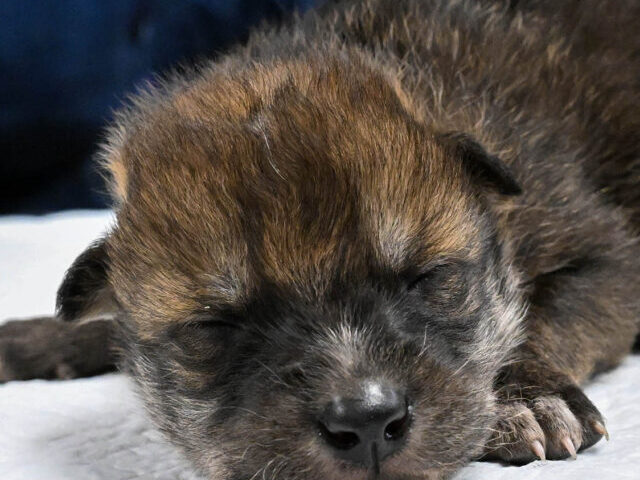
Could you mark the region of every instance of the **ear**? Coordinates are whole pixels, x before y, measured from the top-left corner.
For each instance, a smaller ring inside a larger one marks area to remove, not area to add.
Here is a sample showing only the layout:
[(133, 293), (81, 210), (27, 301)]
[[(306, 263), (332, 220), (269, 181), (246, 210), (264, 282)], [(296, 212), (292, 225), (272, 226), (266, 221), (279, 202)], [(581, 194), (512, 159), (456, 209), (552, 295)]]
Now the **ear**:
[(63, 320), (68, 321), (103, 319), (114, 316), (117, 310), (117, 306), (113, 292), (108, 280), (108, 258), (105, 246), (106, 239), (102, 238), (90, 245), (73, 263), (66, 273), (62, 283), (58, 289), (56, 305), (57, 316)]
[(440, 135), (441, 139), (452, 148), (456, 155), (462, 162), (473, 178), (477, 179), (480, 182), (490, 186), (501, 194), (512, 196), (521, 194), (522, 190), (508, 166), (495, 156), (488, 154), (482, 146), (477, 141), (467, 134), (455, 132)]

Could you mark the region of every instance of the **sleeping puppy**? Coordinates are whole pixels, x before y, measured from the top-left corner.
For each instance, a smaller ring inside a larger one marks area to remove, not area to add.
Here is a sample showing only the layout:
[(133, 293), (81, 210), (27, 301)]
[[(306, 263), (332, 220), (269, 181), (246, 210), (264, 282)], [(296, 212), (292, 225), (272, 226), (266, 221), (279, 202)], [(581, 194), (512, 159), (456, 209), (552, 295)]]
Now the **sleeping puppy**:
[(359, 2), (333, 2), (276, 30), (255, 32), (247, 45), (195, 71), (148, 88), (120, 112), (102, 151), (117, 211), (117, 225), (82, 254), (70, 268), (59, 290), (57, 318), (6, 324), (0, 331), (1, 380), (97, 374), (116, 363), (133, 377), (156, 425), (212, 480), (285, 479), (296, 480), (445, 479), (471, 459), (482, 457), (516, 463), (572, 457), (607, 436), (604, 419), (579, 387), (595, 373), (615, 366), (631, 349), (640, 326), (640, 136), (640, 43), (635, 32), (638, 2), (580, 2), (580, 10), (556, 10), (553, 2), (534, 2), (367, 0)]

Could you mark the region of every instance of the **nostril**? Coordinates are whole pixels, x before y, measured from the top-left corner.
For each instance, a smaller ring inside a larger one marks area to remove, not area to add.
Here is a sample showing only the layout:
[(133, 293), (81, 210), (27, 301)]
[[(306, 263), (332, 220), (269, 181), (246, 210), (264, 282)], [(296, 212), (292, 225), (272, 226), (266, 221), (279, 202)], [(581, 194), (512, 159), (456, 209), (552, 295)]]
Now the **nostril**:
[(358, 466), (373, 467), (375, 473), (383, 460), (403, 449), (407, 442), (408, 434), (412, 421), (412, 409), (404, 393), (398, 390), (373, 381), (363, 383), (362, 394), (354, 398), (337, 396), (329, 402), (316, 420), (320, 437), (336, 457)]
[(356, 433), (347, 431), (330, 431), (324, 423), (320, 422), (319, 427), (321, 436), (324, 437), (325, 441), (334, 448), (341, 450), (348, 450), (353, 448), (360, 443), (360, 439)]
[(409, 427), (410, 421), (410, 413), (408, 408), (402, 418), (395, 420), (391, 422), (385, 427), (384, 432), (384, 439), (388, 441), (394, 441), (403, 439), (406, 435)]

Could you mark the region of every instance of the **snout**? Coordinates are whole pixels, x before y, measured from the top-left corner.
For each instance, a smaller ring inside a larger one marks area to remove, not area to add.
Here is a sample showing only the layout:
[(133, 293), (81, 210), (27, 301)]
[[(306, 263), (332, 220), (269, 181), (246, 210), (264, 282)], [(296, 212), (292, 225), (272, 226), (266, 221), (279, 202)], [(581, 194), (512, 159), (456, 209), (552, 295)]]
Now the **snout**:
[(319, 419), (320, 434), (328, 447), (336, 457), (358, 466), (378, 471), (382, 460), (401, 450), (406, 442), (411, 422), (412, 410), (405, 394), (397, 389), (376, 381), (367, 381), (362, 384), (362, 394), (356, 398), (336, 396), (327, 404)]

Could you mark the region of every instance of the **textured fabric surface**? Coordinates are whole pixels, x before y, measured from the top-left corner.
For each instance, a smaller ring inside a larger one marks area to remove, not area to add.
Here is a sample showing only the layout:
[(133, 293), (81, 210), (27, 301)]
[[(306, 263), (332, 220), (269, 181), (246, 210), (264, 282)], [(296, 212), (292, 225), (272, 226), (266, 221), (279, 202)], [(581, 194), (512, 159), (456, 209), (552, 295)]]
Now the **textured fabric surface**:
[[(154, 430), (134, 392), (130, 381), (118, 373), (89, 379), (49, 382), (41, 381), (13, 382), (0, 386), (0, 477), (4, 480), (193, 480), (197, 478), (176, 451)], [(108, 212), (72, 212), (48, 217), (0, 217), (0, 319), (26, 317), (52, 313), (54, 305), (55, 292), (65, 270), (76, 256), (114, 221)], [(607, 418), (611, 439), (579, 455), (577, 461), (537, 462), (521, 468), (487, 463), (474, 463), (459, 473), (455, 480), (611, 479), (622, 480), (640, 479), (640, 356), (631, 356), (619, 369), (599, 377), (587, 387), (587, 393)]]

